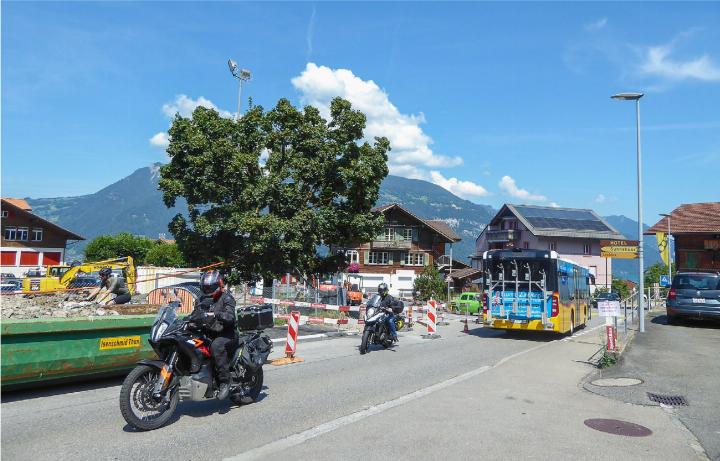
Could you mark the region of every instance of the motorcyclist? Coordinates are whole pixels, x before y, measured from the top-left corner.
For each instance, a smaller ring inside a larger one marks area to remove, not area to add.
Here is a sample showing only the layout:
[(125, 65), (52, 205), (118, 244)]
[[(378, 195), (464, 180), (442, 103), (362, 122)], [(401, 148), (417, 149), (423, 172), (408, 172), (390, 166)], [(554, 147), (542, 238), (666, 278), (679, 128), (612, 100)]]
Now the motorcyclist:
[(201, 298), (196, 301), (193, 311), (190, 316), (190, 321), (203, 329), (212, 340), (210, 347), (211, 353), (213, 357), (216, 375), (219, 383), (217, 398), (222, 400), (228, 397), (230, 389), (230, 357), (238, 343), (238, 335), (236, 329), (236, 315), (235, 311), (236, 303), (234, 297), (226, 290), (223, 278), (220, 272), (215, 269), (204, 273), (201, 278), (200, 287), (203, 294)]
[(380, 283), (378, 286), (378, 294), (381, 298), (380, 305), (381, 308), (385, 308), (389, 314), (386, 320), (391, 336), (392, 342), (398, 342), (398, 340), (395, 322), (395, 317), (392, 308), (395, 307), (397, 302), (393, 296), (389, 294), (389, 289), (386, 283)]
[(100, 299), (102, 301), (111, 294), (115, 294), (115, 298), (107, 301), (106, 305), (117, 304), (123, 304), (128, 303), (131, 299), (131, 295), (124, 277), (113, 273), (111, 269), (107, 267), (100, 269), (98, 274), (101, 282), (99, 287), (94, 290), (88, 297), (88, 300), (95, 299), (103, 288), (107, 288), (107, 293)]

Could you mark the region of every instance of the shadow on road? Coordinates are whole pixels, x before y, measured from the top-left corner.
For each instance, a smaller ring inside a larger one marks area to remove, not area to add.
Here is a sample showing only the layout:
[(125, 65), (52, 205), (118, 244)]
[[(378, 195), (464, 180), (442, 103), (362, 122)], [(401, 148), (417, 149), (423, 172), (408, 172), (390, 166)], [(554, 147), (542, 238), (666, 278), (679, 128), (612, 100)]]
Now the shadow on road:
[(668, 324), (667, 319), (667, 315), (660, 315), (652, 318), (651, 322), (654, 324), (682, 327), (710, 329), (720, 329), (720, 321), (711, 319), (706, 319), (702, 320), (686, 318), (679, 318), (676, 320), (677, 324), (673, 325)]
[(493, 329), (488, 327), (476, 328), (470, 328), (469, 324), (469, 335), (481, 338), (503, 339), (512, 340), (518, 340), (538, 342), (549, 342), (564, 338), (564, 336), (556, 333), (541, 331), (515, 330), (507, 330)]
[(121, 386), (124, 379), (127, 373), (109, 377), (106, 376), (89, 381), (80, 382), (77, 380), (69, 380), (42, 382), (31, 384), (3, 387), (1, 401), (3, 403), (27, 400), (42, 397), (47, 397), (119, 386)]

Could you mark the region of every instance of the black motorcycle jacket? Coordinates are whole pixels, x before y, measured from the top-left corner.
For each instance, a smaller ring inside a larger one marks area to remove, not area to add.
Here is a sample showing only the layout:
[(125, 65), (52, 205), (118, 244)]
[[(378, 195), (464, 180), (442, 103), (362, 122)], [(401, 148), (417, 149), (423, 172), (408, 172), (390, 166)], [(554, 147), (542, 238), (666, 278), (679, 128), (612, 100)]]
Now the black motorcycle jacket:
[[(225, 291), (215, 302), (211, 295), (206, 295), (197, 300), (195, 304), (194, 309), (190, 316), (191, 321), (196, 323), (211, 334), (211, 336), (233, 334), (237, 322), (235, 309), (236, 305), (235, 299), (229, 292)], [(207, 316), (208, 312), (213, 312), (213, 316)]]
[(392, 295), (388, 294), (383, 298), (381, 298), (380, 307), (385, 308), (391, 309), (395, 306), (397, 301), (395, 299)]

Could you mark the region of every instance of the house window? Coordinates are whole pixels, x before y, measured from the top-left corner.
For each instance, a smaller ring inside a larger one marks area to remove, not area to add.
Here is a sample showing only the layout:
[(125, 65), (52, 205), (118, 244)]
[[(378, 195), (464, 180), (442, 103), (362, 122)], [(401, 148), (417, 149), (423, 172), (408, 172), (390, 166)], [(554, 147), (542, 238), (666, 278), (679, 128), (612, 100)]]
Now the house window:
[(584, 244), (583, 247), (583, 254), (586, 255), (590, 255), (591, 253), (591, 244)]
[(359, 263), (359, 252), (356, 250), (347, 250), (345, 253), (346, 257), (346, 261), (347, 260), (349, 264), (355, 263)]
[(406, 241), (410, 241), (412, 240), (413, 232), (412, 228), (403, 228), (402, 231), (403, 239)]
[(556, 242), (550, 242), (549, 245), (549, 250), (552, 251), (557, 251), (557, 246)]
[(28, 228), (18, 228), (17, 233), (17, 240), (22, 241), (27, 241), (29, 232)]
[(3, 218), (7, 218), (9, 213), (8, 212), (7, 210), (3, 210), (1, 216)]
[(5, 240), (12, 241), (17, 240), (17, 228), (13, 227), (6, 227), (5, 230), (4, 236)]
[(389, 258), (389, 252), (369, 252), (368, 264), (388, 264)]
[(424, 265), (425, 258), (425, 254), (420, 252), (409, 252), (403, 254), (404, 260), (404, 264), (412, 266), (420, 266)]
[(43, 237), (43, 229), (38, 229), (33, 229), (32, 232), (32, 241), (42, 241)]
[(395, 238), (395, 232), (394, 228), (385, 228), (382, 235), (380, 236), (380, 240), (385, 241), (393, 241)]

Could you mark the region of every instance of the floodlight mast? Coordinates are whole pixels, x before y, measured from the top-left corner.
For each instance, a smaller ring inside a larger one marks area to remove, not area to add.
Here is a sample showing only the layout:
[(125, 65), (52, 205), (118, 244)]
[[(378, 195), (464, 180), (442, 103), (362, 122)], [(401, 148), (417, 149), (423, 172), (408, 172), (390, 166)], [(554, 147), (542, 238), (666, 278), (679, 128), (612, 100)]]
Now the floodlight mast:
[(228, 61), (228, 66), (234, 78), (238, 80), (239, 87), (238, 90), (238, 105), (236, 117), (236, 120), (239, 120), (241, 112), (241, 100), (242, 88), (243, 82), (246, 82), (250, 80), (252, 76), (250, 70), (246, 69), (240, 69), (238, 73), (238, 65), (234, 60), (230, 59)]

